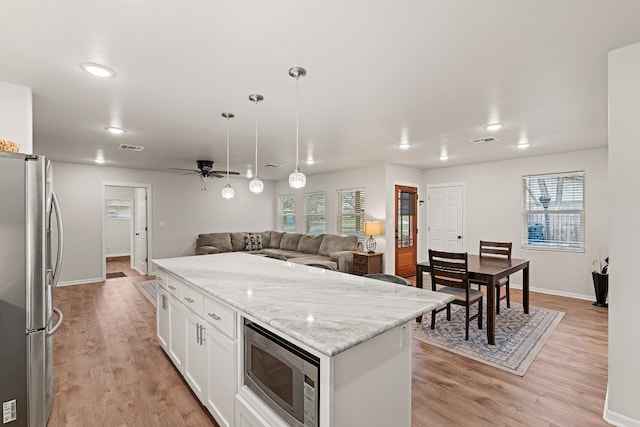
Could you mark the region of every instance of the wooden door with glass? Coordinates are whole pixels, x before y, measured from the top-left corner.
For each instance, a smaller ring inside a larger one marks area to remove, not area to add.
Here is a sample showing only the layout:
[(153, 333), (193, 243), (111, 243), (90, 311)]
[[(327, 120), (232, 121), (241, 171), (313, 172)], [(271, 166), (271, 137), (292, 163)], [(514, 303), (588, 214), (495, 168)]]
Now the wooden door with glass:
[(417, 209), (418, 199), (417, 188), (407, 186), (395, 185), (395, 274), (399, 276), (406, 277), (414, 275), (417, 256), (417, 235), (418, 231), (417, 226)]

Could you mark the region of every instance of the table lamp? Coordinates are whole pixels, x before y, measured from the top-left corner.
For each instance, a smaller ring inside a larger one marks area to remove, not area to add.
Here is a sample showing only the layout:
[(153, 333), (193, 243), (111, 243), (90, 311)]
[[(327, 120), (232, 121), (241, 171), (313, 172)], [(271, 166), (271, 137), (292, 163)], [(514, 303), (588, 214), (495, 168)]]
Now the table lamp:
[(382, 226), (381, 222), (377, 221), (365, 221), (364, 224), (363, 234), (371, 236), (366, 240), (365, 246), (369, 254), (370, 253), (374, 253), (376, 248), (376, 242), (373, 236), (382, 234)]

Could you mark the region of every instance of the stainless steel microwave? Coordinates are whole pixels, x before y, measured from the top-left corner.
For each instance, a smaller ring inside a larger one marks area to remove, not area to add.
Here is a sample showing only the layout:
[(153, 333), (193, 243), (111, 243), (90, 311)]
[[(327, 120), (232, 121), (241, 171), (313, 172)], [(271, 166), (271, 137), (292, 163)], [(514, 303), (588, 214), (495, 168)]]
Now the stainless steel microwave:
[(315, 427), (319, 426), (319, 358), (260, 326), (245, 319), (244, 330), (244, 382), (256, 395), (279, 415), (289, 424), (296, 427), (300, 426)]

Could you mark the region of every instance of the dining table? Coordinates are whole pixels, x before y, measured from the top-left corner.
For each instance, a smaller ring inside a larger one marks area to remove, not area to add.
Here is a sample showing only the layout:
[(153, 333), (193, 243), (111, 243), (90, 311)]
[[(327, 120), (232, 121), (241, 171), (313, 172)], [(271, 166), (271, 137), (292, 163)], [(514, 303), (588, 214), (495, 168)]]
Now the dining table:
[[(505, 258), (485, 255), (481, 255), (468, 254), (468, 271), (469, 279), (475, 282), (482, 282), (487, 284), (487, 307), (486, 330), (488, 343), (495, 346), (495, 315), (496, 317), (495, 286), (500, 280), (522, 270), (522, 303), (525, 314), (529, 314), (529, 260), (525, 259)], [(431, 269), (428, 261), (416, 263), (416, 288), (423, 288), (423, 273), (430, 273)], [(422, 322), (422, 315), (415, 320)]]

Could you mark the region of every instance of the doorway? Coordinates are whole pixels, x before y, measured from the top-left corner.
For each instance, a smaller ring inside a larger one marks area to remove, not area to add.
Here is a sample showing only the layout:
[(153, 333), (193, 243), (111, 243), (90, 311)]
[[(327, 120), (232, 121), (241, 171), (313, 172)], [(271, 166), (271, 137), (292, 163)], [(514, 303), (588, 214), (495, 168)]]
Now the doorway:
[(149, 267), (151, 232), (149, 228), (151, 214), (150, 193), (150, 185), (146, 184), (120, 183), (103, 183), (103, 211), (102, 280), (127, 274), (116, 275), (110, 271), (114, 261), (123, 266), (122, 270), (133, 274), (150, 275)]
[(418, 219), (417, 214), (418, 195), (416, 187), (396, 185), (395, 188), (395, 274), (404, 277), (415, 275), (415, 267), (417, 260), (417, 223)]
[(464, 195), (464, 184), (460, 183), (447, 184), (427, 186), (427, 248), (436, 250), (452, 252), (462, 252), (463, 248), (463, 231), (464, 207), (463, 203)]

